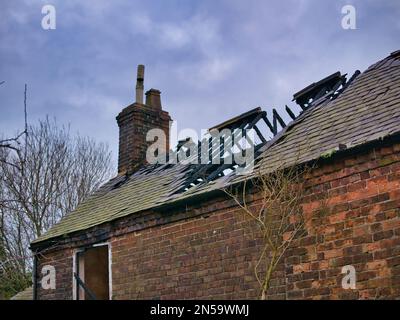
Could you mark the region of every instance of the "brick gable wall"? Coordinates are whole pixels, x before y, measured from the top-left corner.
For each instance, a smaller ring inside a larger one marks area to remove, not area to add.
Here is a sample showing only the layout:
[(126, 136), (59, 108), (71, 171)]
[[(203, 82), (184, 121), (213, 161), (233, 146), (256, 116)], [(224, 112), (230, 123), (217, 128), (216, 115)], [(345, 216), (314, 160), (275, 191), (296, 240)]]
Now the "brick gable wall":
[[(304, 201), (305, 214), (316, 215), (309, 226), (308, 234), (295, 247), (291, 248), (276, 269), (269, 294), (270, 299), (339, 299), (400, 298), (400, 143), (389, 143), (376, 148), (344, 156), (333, 156), (316, 169), (308, 183), (309, 189)], [(240, 211), (229, 201), (220, 198), (202, 202), (198, 208), (189, 206), (179, 212), (171, 210), (159, 214), (149, 213), (149, 221), (141, 219), (139, 225), (133, 217), (128, 217), (112, 225), (101, 228), (89, 235), (74, 236), (72, 243), (60, 244), (57, 250), (46, 252), (45, 256), (56, 264), (57, 276), (57, 290), (45, 290), (38, 288), (39, 299), (72, 299), (72, 251), (74, 246), (79, 246), (90, 241), (103, 240), (108, 237), (112, 247), (112, 282), (114, 299), (144, 299), (148, 298), (167, 299), (257, 299), (260, 289), (253, 273), (255, 262), (260, 252), (260, 240), (255, 232), (250, 232), (251, 225)], [(357, 290), (344, 290), (341, 286), (342, 275), (341, 267), (349, 264), (353, 265), (357, 273)], [(322, 218), (317, 215), (321, 201), (325, 196), (331, 212)], [(39, 256), (38, 271), (46, 261)]]

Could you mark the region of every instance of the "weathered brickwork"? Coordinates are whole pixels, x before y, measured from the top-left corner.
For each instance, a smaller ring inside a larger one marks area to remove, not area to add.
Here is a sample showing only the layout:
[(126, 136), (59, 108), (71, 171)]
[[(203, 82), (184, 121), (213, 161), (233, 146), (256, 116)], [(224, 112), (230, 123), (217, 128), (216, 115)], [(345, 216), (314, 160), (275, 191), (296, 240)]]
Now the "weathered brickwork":
[[(73, 275), (73, 249), (65, 249), (49, 253), (44, 253), (38, 256), (38, 265), (36, 289), (37, 291), (37, 299), (44, 300), (54, 299), (61, 300), (68, 299), (72, 299)], [(41, 282), (43, 275), (41, 272), (43, 266), (47, 266), (45, 265), (54, 266), (56, 273), (56, 278), (55, 280), (56, 290), (43, 289)]]
[[(307, 184), (309, 188), (304, 201), (304, 212), (313, 218), (307, 226), (308, 234), (289, 250), (281, 264), (276, 269), (269, 294), (270, 299), (351, 299), (400, 298), (400, 143), (391, 143), (345, 155), (333, 155), (314, 170)], [(256, 299), (259, 294), (259, 287), (253, 272), (256, 259), (260, 255), (261, 241), (255, 232), (251, 232), (251, 225), (242, 213), (227, 200), (211, 198), (200, 204), (202, 210), (189, 206), (184, 210), (164, 212), (165, 220), (159, 217), (138, 228), (123, 226), (131, 217), (109, 226), (106, 233), (98, 232), (112, 244), (112, 285), (113, 299)], [(39, 299), (72, 298), (72, 249), (90, 238), (86, 237), (80, 242), (66, 243), (54, 252), (45, 254), (57, 267), (57, 290), (38, 290)], [(357, 273), (357, 290), (346, 290), (341, 287), (342, 276), (341, 270), (343, 265), (353, 265)], [(174, 221), (170, 218), (177, 214), (189, 217)], [(321, 202), (327, 206), (326, 214), (321, 214)], [(39, 267), (50, 262), (39, 257)]]
[[(169, 137), (169, 127), (171, 119), (168, 112), (162, 110), (151, 106), (136, 104), (134, 104), (127, 107), (118, 115), (117, 119), (120, 130), (119, 131), (119, 156), (118, 171), (120, 174), (125, 172), (134, 168), (135, 165), (141, 165), (145, 163), (146, 155), (146, 150), (151, 143), (146, 141), (146, 135), (148, 131), (155, 128), (163, 130), (166, 137)], [(169, 150), (169, 142), (168, 139), (166, 141), (165, 150)]]

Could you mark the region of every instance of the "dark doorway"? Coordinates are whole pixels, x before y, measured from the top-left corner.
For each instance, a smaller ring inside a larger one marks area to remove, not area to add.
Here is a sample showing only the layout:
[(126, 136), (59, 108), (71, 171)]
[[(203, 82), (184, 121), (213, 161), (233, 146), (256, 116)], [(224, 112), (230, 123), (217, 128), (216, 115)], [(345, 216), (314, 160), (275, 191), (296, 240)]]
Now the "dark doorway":
[(109, 260), (108, 245), (102, 245), (89, 248), (77, 253), (77, 263), (76, 267), (77, 271), (76, 275), (77, 285), (77, 294), (76, 296), (78, 300), (109, 300)]

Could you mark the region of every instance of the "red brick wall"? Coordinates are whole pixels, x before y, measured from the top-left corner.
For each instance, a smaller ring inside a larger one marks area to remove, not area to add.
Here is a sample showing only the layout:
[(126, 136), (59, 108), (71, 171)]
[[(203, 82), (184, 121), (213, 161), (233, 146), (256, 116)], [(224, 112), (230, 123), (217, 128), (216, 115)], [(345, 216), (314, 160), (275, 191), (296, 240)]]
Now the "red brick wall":
[[(322, 167), (314, 172), (315, 176), (310, 183), (314, 186), (311, 193), (307, 198), (304, 208), (306, 212), (312, 213), (322, 193), (328, 193), (329, 215), (321, 219), (315, 219), (313, 223), (314, 231), (309, 238), (311, 245), (303, 245), (304, 255), (300, 255), (292, 265), (293, 269), (287, 272), (289, 297), (304, 298), (325, 296), (332, 299), (399, 298), (400, 294), (400, 144), (392, 146), (375, 149), (368, 153), (347, 158)], [(339, 276), (342, 265), (354, 265), (357, 272), (357, 290), (342, 290), (340, 283), (343, 275)]]
[[(37, 276), (36, 291), (37, 289), (37, 298), (40, 300), (51, 300), (55, 299), (57, 300), (72, 299), (73, 273), (73, 249), (64, 249), (62, 250), (54, 251), (50, 253), (43, 252), (43, 254), (38, 255)], [(55, 290), (42, 288), (41, 282), (43, 275), (41, 271), (44, 265), (49, 265), (54, 267), (56, 273)]]
[(225, 211), (213, 214), (206, 218), (201, 217), (160, 227), (156, 227), (114, 238), (112, 242), (113, 286), (113, 298), (120, 299), (155, 298), (170, 299), (195, 298), (247, 298), (254, 297), (254, 290), (255, 286), (252, 271), (251, 260), (255, 259), (258, 252), (255, 241), (245, 235), (243, 224), (243, 215), (236, 214), (232, 211)]
[[(346, 156), (334, 156), (315, 169), (309, 183), (309, 190), (304, 202), (304, 211), (315, 216), (308, 228), (308, 235), (286, 253), (285, 258), (276, 270), (269, 294), (270, 299), (335, 299), (400, 298), (400, 144), (390, 146)], [(186, 299), (190, 298), (209, 299), (237, 299), (258, 298), (258, 287), (253, 271), (255, 262), (260, 252), (260, 240), (250, 232), (250, 227), (243, 214), (227, 202), (207, 202), (203, 202), (203, 212), (198, 216), (123, 234), (114, 230), (111, 237), (113, 299)], [(39, 293), (40, 298), (72, 297), (71, 279), (72, 264), (69, 251), (60, 251), (53, 257), (58, 263), (69, 261), (71, 270), (61, 268), (57, 289), (52, 293)], [(341, 286), (343, 275), (341, 271), (342, 266), (351, 264), (356, 268), (357, 290), (344, 290)], [(326, 199), (330, 213), (322, 217), (317, 215), (322, 199)], [(184, 214), (191, 215), (198, 209), (188, 208)], [(173, 216), (175, 212), (166, 212), (165, 216)]]

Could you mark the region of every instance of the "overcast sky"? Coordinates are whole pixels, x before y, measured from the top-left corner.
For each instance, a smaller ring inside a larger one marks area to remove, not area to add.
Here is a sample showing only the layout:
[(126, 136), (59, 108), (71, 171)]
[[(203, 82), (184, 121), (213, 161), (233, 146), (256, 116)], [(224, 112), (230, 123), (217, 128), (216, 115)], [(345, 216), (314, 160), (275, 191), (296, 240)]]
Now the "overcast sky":
[[(108, 143), (116, 157), (118, 143), (118, 129), (115, 118), (121, 109), (134, 101), (137, 64), (145, 64), (145, 89), (156, 88), (162, 91), (163, 108), (177, 121), (179, 129), (192, 128), (198, 131), (260, 105), (265, 110), (290, 104), (293, 94), (309, 84), (337, 71), (351, 74), (357, 69), (363, 70), (373, 63), (400, 48), (400, 0), (367, 1), (321, 1), (209, 0), (196, 1), (182, 0), (137, 1), (69, 0), (52, 1), (26, 0), (0, 0), (0, 81), (6, 81), (0, 87), (0, 133), (12, 134), (23, 126), (23, 84), (28, 83), (28, 110), (31, 123), (48, 116), (57, 118), (58, 122), (71, 125), (72, 130)], [(44, 30), (41, 25), (42, 6), (50, 3), (56, 8), (56, 30)], [(356, 10), (356, 30), (342, 29), (342, 6), (352, 4)]]

